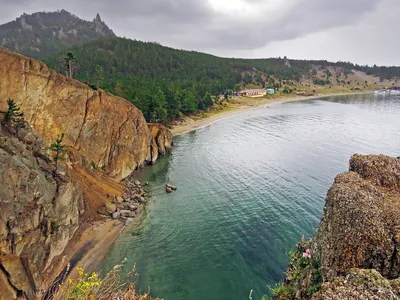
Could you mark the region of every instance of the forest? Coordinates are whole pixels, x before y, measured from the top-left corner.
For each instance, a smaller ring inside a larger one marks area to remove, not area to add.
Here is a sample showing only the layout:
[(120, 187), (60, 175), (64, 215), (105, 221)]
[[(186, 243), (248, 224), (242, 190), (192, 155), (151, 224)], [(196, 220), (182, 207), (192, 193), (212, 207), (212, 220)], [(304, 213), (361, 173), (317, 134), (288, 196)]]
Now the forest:
[[(333, 63), (324, 61), (290, 60), (290, 67), (285, 64), (287, 58), (247, 59), (224, 58), (197, 52), (173, 49), (156, 43), (146, 42), (114, 37), (94, 40), (81, 45), (76, 45), (69, 48), (60, 53), (45, 58), (44, 62), (51, 68), (63, 74), (69, 69), (73, 77), (89, 85), (95, 89), (100, 88), (129, 100), (142, 111), (147, 121), (165, 123), (180, 117), (212, 106), (218, 95), (233, 91), (238, 91), (246, 85), (252, 83), (261, 87), (278, 87), (277, 80), (298, 80), (305, 74), (310, 74), (310, 65), (331, 66), (337, 66), (349, 71), (356, 69), (388, 79), (395, 77), (400, 77), (400, 67), (376, 67), (360, 66), (344, 62)], [(68, 53), (74, 57), (68, 59), (69, 66), (66, 59)]]

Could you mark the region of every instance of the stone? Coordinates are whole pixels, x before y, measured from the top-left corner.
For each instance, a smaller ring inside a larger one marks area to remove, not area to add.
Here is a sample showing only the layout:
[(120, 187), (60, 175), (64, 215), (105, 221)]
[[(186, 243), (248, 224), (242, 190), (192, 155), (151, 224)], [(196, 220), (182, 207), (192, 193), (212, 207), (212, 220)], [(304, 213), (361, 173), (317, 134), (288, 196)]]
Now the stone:
[(116, 197), (115, 195), (115, 200), (117, 203), (121, 203), (125, 200), (124, 199), (122, 196), (118, 195)]
[(140, 194), (136, 194), (133, 196), (133, 200), (135, 201), (139, 201), (141, 199), (141, 195)]
[(177, 187), (173, 185), (169, 184), (166, 184), (166, 187), (171, 189), (172, 190), (177, 190)]
[(107, 214), (111, 214), (115, 212), (117, 208), (117, 206), (116, 205), (112, 203), (107, 202), (105, 203), (106, 211), (109, 213)]
[(168, 187), (166, 187), (166, 192), (168, 193), (172, 193), (172, 189)]
[(136, 205), (129, 205), (129, 210), (133, 211), (137, 210), (138, 206)]
[(129, 210), (121, 210), (120, 213), (121, 216), (126, 217), (135, 217), (136, 214), (133, 212)]
[(134, 183), (136, 186), (140, 186), (141, 184), (139, 180), (135, 180)]
[(112, 215), (112, 219), (118, 219), (120, 217), (121, 213), (117, 211), (117, 212), (112, 213), (111, 217)]
[(133, 222), (133, 218), (127, 218), (125, 222), (125, 226)]

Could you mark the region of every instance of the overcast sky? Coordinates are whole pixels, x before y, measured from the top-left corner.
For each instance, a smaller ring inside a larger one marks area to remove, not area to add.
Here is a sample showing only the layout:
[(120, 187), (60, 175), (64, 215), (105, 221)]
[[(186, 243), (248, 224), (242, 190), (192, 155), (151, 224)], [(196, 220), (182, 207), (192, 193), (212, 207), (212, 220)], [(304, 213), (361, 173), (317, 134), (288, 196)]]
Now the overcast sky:
[(71, 0), (67, 1), (51, 0), (0, 0), (0, 23), (11, 21), (23, 13), (32, 13), (38, 11), (53, 11), (59, 9), (65, 9), (82, 18), (92, 20), (97, 12), (118, 36), (124, 36), (134, 39), (157, 42), (175, 48), (201, 51), (228, 57), (269, 57), (286, 56), (290, 58), (340, 60), (363, 64), (400, 65), (400, 0), (111, 0)]

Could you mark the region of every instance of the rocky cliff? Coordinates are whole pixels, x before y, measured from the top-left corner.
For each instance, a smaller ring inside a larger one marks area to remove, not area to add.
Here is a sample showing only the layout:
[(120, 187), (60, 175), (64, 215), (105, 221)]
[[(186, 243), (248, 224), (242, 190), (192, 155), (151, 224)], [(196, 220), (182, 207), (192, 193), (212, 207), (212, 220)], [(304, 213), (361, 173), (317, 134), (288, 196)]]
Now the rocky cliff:
[(351, 158), (349, 172), (337, 176), (327, 195), (324, 214), (316, 234), (311, 241), (299, 243), (287, 271), (288, 276), (278, 299), (400, 299), (400, 159), (393, 158), (382, 155), (355, 155)]
[[(34, 299), (42, 296), (50, 286), (55, 287), (59, 284), (53, 281), (61, 274), (66, 274), (66, 265), (74, 263), (98, 241), (101, 235), (113, 234), (106, 243), (110, 244), (116, 238), (119, 226), (113, 229), (114, 220), (111, 224), (98, 214), (99, 208), (123, 196), (124, 188), (120, 181), (146, 163), (154, 163), (160, 155), (166, 154), (172, 148), (172, 134), (164, 126), (156, 124), (147, 125), (141, 112), (129, 102), (100, 90), (94, 90), (85, 85), (50, 70), (43, 63), (0, 48), (0, 111), (7, 111), (7, 99), (12, 98), (23, 111), (27, 127), (16, 130), (8, 125), (0, 127), (0, 300), (23, 298)], [(65, 143), (68, 149), (65, 162), (61, 163), (58, 172), (54, 173), (54, 164), (49, 157), (48, 147), (63, 132), (65, 136)], [(108, 227), (105, 232), (90, 232), (90, 228), (94, 226), (99, 230), (104, 221)]]
[(101, 90), (94, 90), (79, 82), (61, 75), (48, 69), (46, 65), (33, 59), (9, 52), (5, 48), (0, 48), (0, 110), (4, 110), (6, 106), (6, 99), (11, 98), (21, 107), (26, 119), (36, 133), (49, 145), (61, 132), (65, 133), (65, 142), (75, 154), (74, 161), (84, 166), (90, 164), (105, 170), (113, 177), (117, 179), (123, 179), (147, 162), (154, 162), (157, 156), (155, 150), (159, 147), (157, 152), (164, 154), (169, 150), (172, 144), (172, 135), (161, 135), (169, 140), (167, 141), (152, 135), (141, 112), (125, 99), (112, 95)]
[(20, 129), (15, 137), (0, 127), (0, 268), (0, 299), (15, 299), (16, 295), (32, 298), (44, 287), (40, 284), (45, 280), (42, 271), (47, 268), (54, 257), (62, 253), (78, 227), (80, 214), (84, 213), (84, 202), (83, 193), (78, 182), (67, 175), (57, 178), (53, 176), (53, 166), (42, 152), (44, 142), (27, 129)]

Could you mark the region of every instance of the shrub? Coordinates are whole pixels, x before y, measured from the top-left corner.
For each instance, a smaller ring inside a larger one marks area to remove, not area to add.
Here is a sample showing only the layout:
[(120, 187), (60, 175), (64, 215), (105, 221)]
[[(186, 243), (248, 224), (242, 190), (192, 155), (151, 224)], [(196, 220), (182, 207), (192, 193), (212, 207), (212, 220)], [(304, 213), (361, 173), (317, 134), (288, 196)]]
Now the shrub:
[[(119, 275), (124, 264), (121, 264), (114, 267), (104, 278), (100, 278), (99, 274), (94, 272), (90, 274), (85, 273), (83, 268), (77, 268), (78, 274), (78, 278), (75, 280), (71, 279), (67, 282), (60, 286), (60, 290), (54, 294), (54, 299), (79, 300), (109, 300), (113, 299), (128, 300), (152, 300), (152, 298), (149, 294), (150, 290), (146, 293), (142, 294), (137, 293), (134, 284), (134, 279), (130, 282), (122, 282)], [(132, 279), (138, 278), (134, 268), (129, 274)]]

